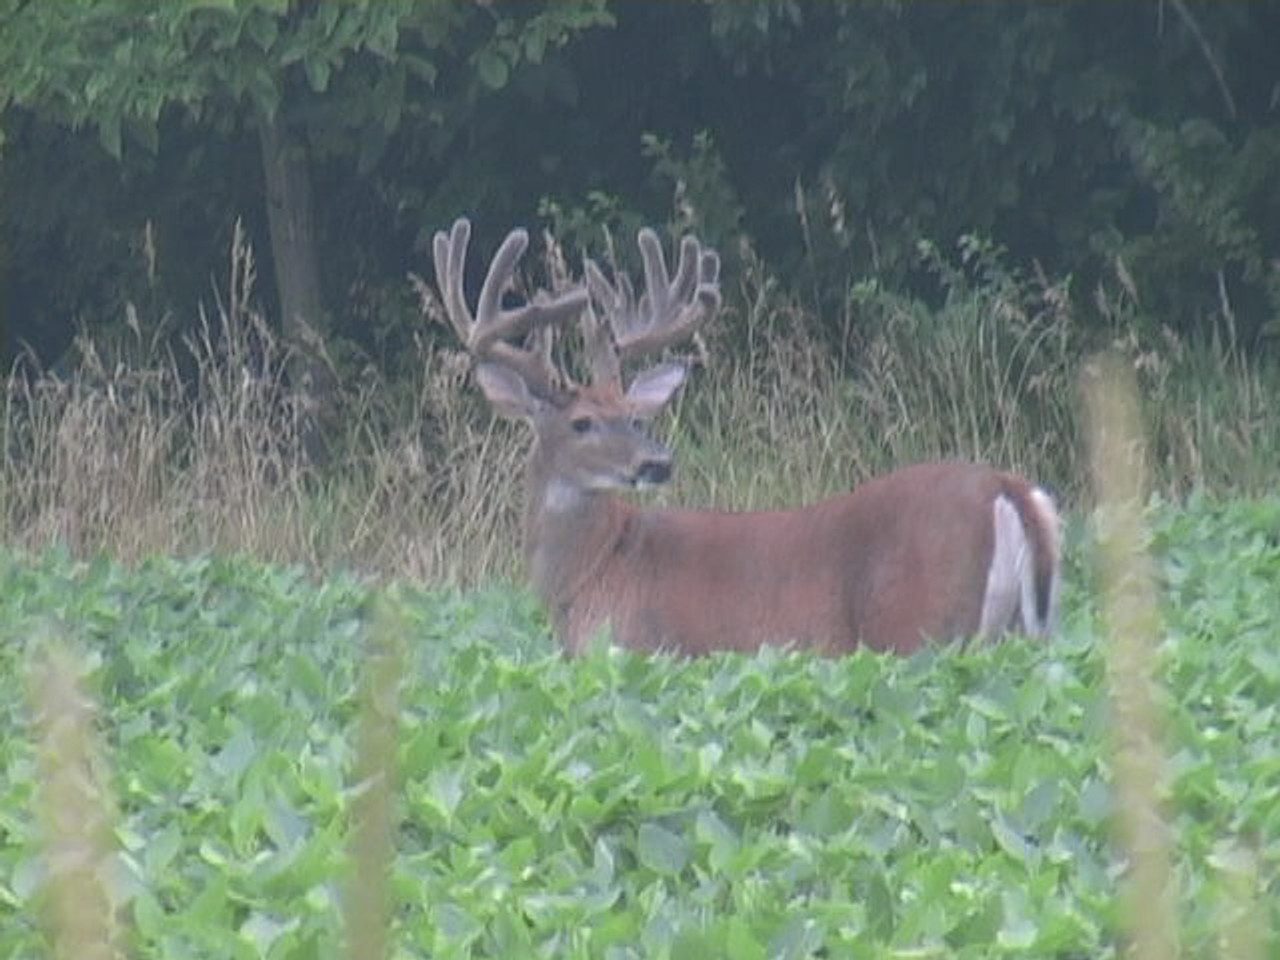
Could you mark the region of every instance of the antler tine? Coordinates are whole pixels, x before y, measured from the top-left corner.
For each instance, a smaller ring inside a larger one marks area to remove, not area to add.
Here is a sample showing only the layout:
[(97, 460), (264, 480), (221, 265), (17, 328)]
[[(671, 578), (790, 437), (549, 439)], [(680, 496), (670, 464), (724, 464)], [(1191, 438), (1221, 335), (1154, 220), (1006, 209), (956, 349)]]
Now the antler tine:
[(526, 230), (516, 228), (508, 234), (494, 256), (483, 283), (474, 319), (466, 303), (463, 287), (466, 254), (470, 236), (470, 222), (463, 217), (454, 223), (449, 235), (437, 231), (433, 239), (433, 252), (438, 281), (447, 315), (459, 338), (477, 361), (499, 363), (516, 371), (533, 391), (549, 394), (557, 389), (561, 374), (551, 361), (549, 353), (536, 342), (527, 348), (518, 346), (511, 340), (547, 341), (540, 331), (563, 323), (587, 306), (587, 292), (580, 285), (554, 298), (540, 290), (526, 304), (513, 308), (502, 308), (502, 296), (514, 277), (516, 265), (528, 247), (529, 239)]
[[(660, 240), (652, 229), (644, 228), (639, 233), (637, 239), (641, 254), (645, 285), (645, 292), (641, 298), (642, 309), (647, 300), (653, 318), (665, 316), (678, 295), (670, 281)], [(693, 236), (687, 235), (681, 239), (679, 260), (677, 268), (677, 283), (686, 283), (695, 275), (689, 264), (696, 262), (698, 243)]]
[[(584, 348), (587, 356), (592, 384), (614, 384), (620, 388), (622, 384), (621, 364), (610, 333), (607, 327), (597, 316), (594, 307), (589, 303), (581, 318), (581, 330)], [(588, 270), (594, 269), (599, 279), (603, 281), (603, 277), (591, 262), (587, 260)]]
[(462, 292), (463, 269), (470, 233), (470, 221), (460, 217), (453, 225), (449, 235), (437, 230), (433, 240), (433, 255), (436, 277), (446, 315), (462, 343), (469, 346), (474, 322)]
[[(581, 325), (584, 344), (588, 357), (593, 383), (621, 383), (621, 365), (611, 332), (617, 329), (620, 317), (630, 317), (636, 311), (634, 293), (628, 278), (619, 273), (617, 285), (612, 284), (592, 259), (585, 258), (584, 268), (589, 296), (588, 308), (582, 316)], [(596, 314), (597, 303), (609, 322), (605, 325)]]
[(518, 227), (510, 231), (494, 255), (482, 286), (477, 307), (477, 321), (472, 335), (471, 350), (482, 355), (490, 344), (521, 336), (529, 331), (533, 315), (530, 303), (519, 308), (504, 310), (502, 306), (502, 296), (512, 283), (516, 265), (528, 247), (529, 239), (527, 231)]
[(666, 346), (691, 336), (699, 324), (717, 312), (721, 304), (719, 285), (719, 257), (713, 250), (703, 250), (694, 236), (683, 237), (675, 279), (669, 278), (660, 240), (651, 229), (640, 230), (638, 241), (644, 265), (646, 291), (635, 306), (629, 287), (616, 299), (624, 302), (626, 308), (609, 314), (619, 356), (626, 359), (660, 351)]

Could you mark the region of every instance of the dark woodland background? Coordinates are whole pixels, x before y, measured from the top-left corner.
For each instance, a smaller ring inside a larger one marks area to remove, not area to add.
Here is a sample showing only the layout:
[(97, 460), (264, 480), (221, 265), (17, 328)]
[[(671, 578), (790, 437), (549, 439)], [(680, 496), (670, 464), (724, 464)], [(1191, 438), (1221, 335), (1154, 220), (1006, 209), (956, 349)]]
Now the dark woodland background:
[(256, 253), (263, 310), (299, 341), (295, 319), (322, 333), (339, 374), (373, 363), (390, 375), (423, 321), (407, 273), (429, 274), (429, 236), (463, 212), (476, 220), (476, 246), (487, 253), (512, 224), (549, 227), (571, 249), (629, 236), (642, 221), (695, 230), (727, 256), (729, 284), (742, 257), (755, 258), (835, 332), (848, 300), (869, 284), (926, 298), (944, 296), (928, 252), (966, 242), (996, 247), (1015, 268), (1069, 280), (1080, 325), (1103, 325), (1090, 292), (1103, 281), (1121, 286), (1147, 321), (1183, 333), (1225, 322), (1249, 350), (1269, 351), (1280, 326), (1280, 4), (1167, 2), (979, 3), (803, 3), (787, 0), (663, 3), (581, 0), (545, 6), (525, 3), (310, 2), (259, 0), (177, 3), (0, 1), (0, 285), (5, 365), (25, 350), (55, 366), (79, 330), (105, 337), (131, 323), (161, 341), (183, 336), (221, 287), (237, 221)]

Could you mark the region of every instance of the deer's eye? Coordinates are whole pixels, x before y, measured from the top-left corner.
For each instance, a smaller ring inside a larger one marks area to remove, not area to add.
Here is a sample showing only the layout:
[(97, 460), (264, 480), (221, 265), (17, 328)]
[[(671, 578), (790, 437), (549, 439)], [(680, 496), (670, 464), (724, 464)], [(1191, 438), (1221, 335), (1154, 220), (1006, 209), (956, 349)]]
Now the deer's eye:
[(571, 420), (571, 427), (575, 432), (580, 434), (585, 433), (591, 430), (593, 426), (593, 421), (591, 417), (583, 416), (581, 417), (576, 417)]

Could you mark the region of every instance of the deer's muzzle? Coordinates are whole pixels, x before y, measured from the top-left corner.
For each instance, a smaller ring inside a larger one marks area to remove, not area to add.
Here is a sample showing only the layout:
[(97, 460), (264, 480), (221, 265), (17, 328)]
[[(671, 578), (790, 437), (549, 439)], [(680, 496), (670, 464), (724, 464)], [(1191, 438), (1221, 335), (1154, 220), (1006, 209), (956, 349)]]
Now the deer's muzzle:
[(641, 463), (635, 473), (635, 486), (654, 486), (664, 484), (669, 480), (672, 470), (670, 457), (647, 459)]

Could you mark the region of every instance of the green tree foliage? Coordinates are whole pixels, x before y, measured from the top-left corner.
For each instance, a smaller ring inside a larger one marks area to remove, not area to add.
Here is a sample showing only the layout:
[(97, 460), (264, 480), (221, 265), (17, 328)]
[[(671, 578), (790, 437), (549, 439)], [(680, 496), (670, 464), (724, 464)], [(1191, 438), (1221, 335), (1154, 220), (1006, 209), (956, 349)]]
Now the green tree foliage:
[[(193, 119), (221, 128), (242, 122), (247, 114), (272, 116), (290, 99), (307, 93), (306, 120), (320, 142), (331, 149), (359, 149), (366, 165), (376, 154), (379, 141), (401, 124), (411, 83), (441, 90), (440, 74), (463, 56), (473, 86), (501, 91), (519, 62), (538, 62), (577, 30), (609, 22), (599, 2), (560, 4), (522, 16), (487, 12), (481, 6), (401, 0), (305, 3), (294, 0), (187, 0), (177, 3), (138, 3), (127, 0), (70, 0), (56, 5), (4, 0), (0, 13), (7, 26), (0, 41), (0, 107), (25, 106), (77, 126), (95, 127), (107, 152), (119, 159), (127, 135), (155, 150), (160, 117), (171, 105), (185, 108)], [(454, 87), (441, 92), (474, 101), (477, 92)]]
[[(750, 164), (747, 180), (774, 181), (774, 204), (749, 201), (760, 237), (788, 237), (784, 222), (801, 213), (806, 254), (837, 299), (840, 274), (901, 276), (912, 271), (919, 237), (948, 242), (965, 232), (995, 236), (1024, 262), (1034, 259), (1092, 282), (1118, 257), (1126, 258), (1145, 293), (1177, 321), (1189, 321), (1206, 307), (1204, 279), (1223, 270), (1234, 290), (1271, 291), (1270, 313), (1278, 309), (1275, 268), (1263, 264), (1280, 239), (1274, 191), (1276, 74), (1266, 25), (1280, 26), (1260, 5), (1112, 4), (929, 4), (898, 2), (801, 5), (762, 1), (717, 6), (712, 33), (724, 56), (733, 56), (746, 83), (756, 82), (753, 99), (762, 122), (752, 133), (779, 150), (730, 150), (731, 166)], [(789, 174), (801, 188), (794, 205), (786, 204), (781, 181)]]
[[(1190, 332), (1210, 316), (1230, 315), (1250, 343), (1280, 314), (1277, 89), (1272, 38), (1280, 31), (1280, 8), (1267, 4), (1145, 3), (999, 4), (722, 0), (676, 5), (594, 1), (550, 5), (256, 0), (172, 4), (77, 0), (54, 4), (0, 0), (0, 103), (8, 136), (4, 191), (43, 198), (9, 204), (11, 275), (32, 275), (60, 258), (59, 309), (110, 315), (102, 290), (128, 273), (102, 267), (101, 252), (138, 247), (143, 223), (156, 224), (161, 270), (187, 271), (185, 304), (204, 291), (234, 217), (247, 215), (260, 250), (267, 249), (260, 169), (243, 161), (264, 118), (279, 117), (308, 162), (315, 196), (316, 252), (333, 330), (384, 357), (395, 357), (414, 320), (403, 273), (422, 268), (430, 232), (463, 211), (475, 215), (482, 245), (511, 223), (543, 216), (578, 244), (599, 244), (601, 224), (626, 233), (642, 219), (695, 227), (732, 257), (742, 236), (825, 317), (843, 316), (860, 280), (937, 291), (917, 252), (922, 239), (947, 247), (963, 234), (990, 237), (1019, 263), (1074, 277), (1081, 304), (1097, 283), (1119, 281), (1149, 317)], [(91, 229), (110, 239), (90, 244), (72, 208), (47, 223), (37, 213), (56, 206), (50, 182), (85, 170), (76, 209), (100, 211)], [(95, 160), (89, 138), (66, 129), (91, 130), (118, 167)]]
[[(269, 156), (279, 154), (286, 183), (304, 176), (313, 162), (336, 158), (345, 176), (366, 174), (384, 153), (390, 137), (404, 124), (426, 132), (428, 152), (466, 133), (469, 119), (483, 101), (504, 90), (522, 63), (539, 64), (579, 31), (611, 22), (600, 0), (501, 10), (476, 5), (395, 0), (305, 3), (288, 0), (231, 0), (174, 3), (74, 0), (56, 5), (4, 0), (0, 13), (7, 26), (0, 41), (0, 105), (8, 119), (28, 112), (39, 123), (94, 129), (106, 153), (120, 161), (122, 177), (159, 164), (187, 170), (171, 194), (135, 213), (135, 221), (163, 216), (165, 203), (171, 208), (226, 172), (208, 168), (207, 144), (229, 141), (241, 144), (245, 131), (274, 132), (273, 147), (263, 146), (268, 204), (294, 206), (295, 197), (275, 195)], [(299, 230), (277, 231), (272, 223), (273, 249), (283, 298), (288, 283), (280, 268), (299, 259), (282, 245)], [(295, 223), (310, 213), (285, 210)], [(174, 133), (173, 142), (160, 144), (164, 131)], [(310, 205), (305, 190), (295, 202)], [(227, 210), (230, 219), (247, 211)]]

